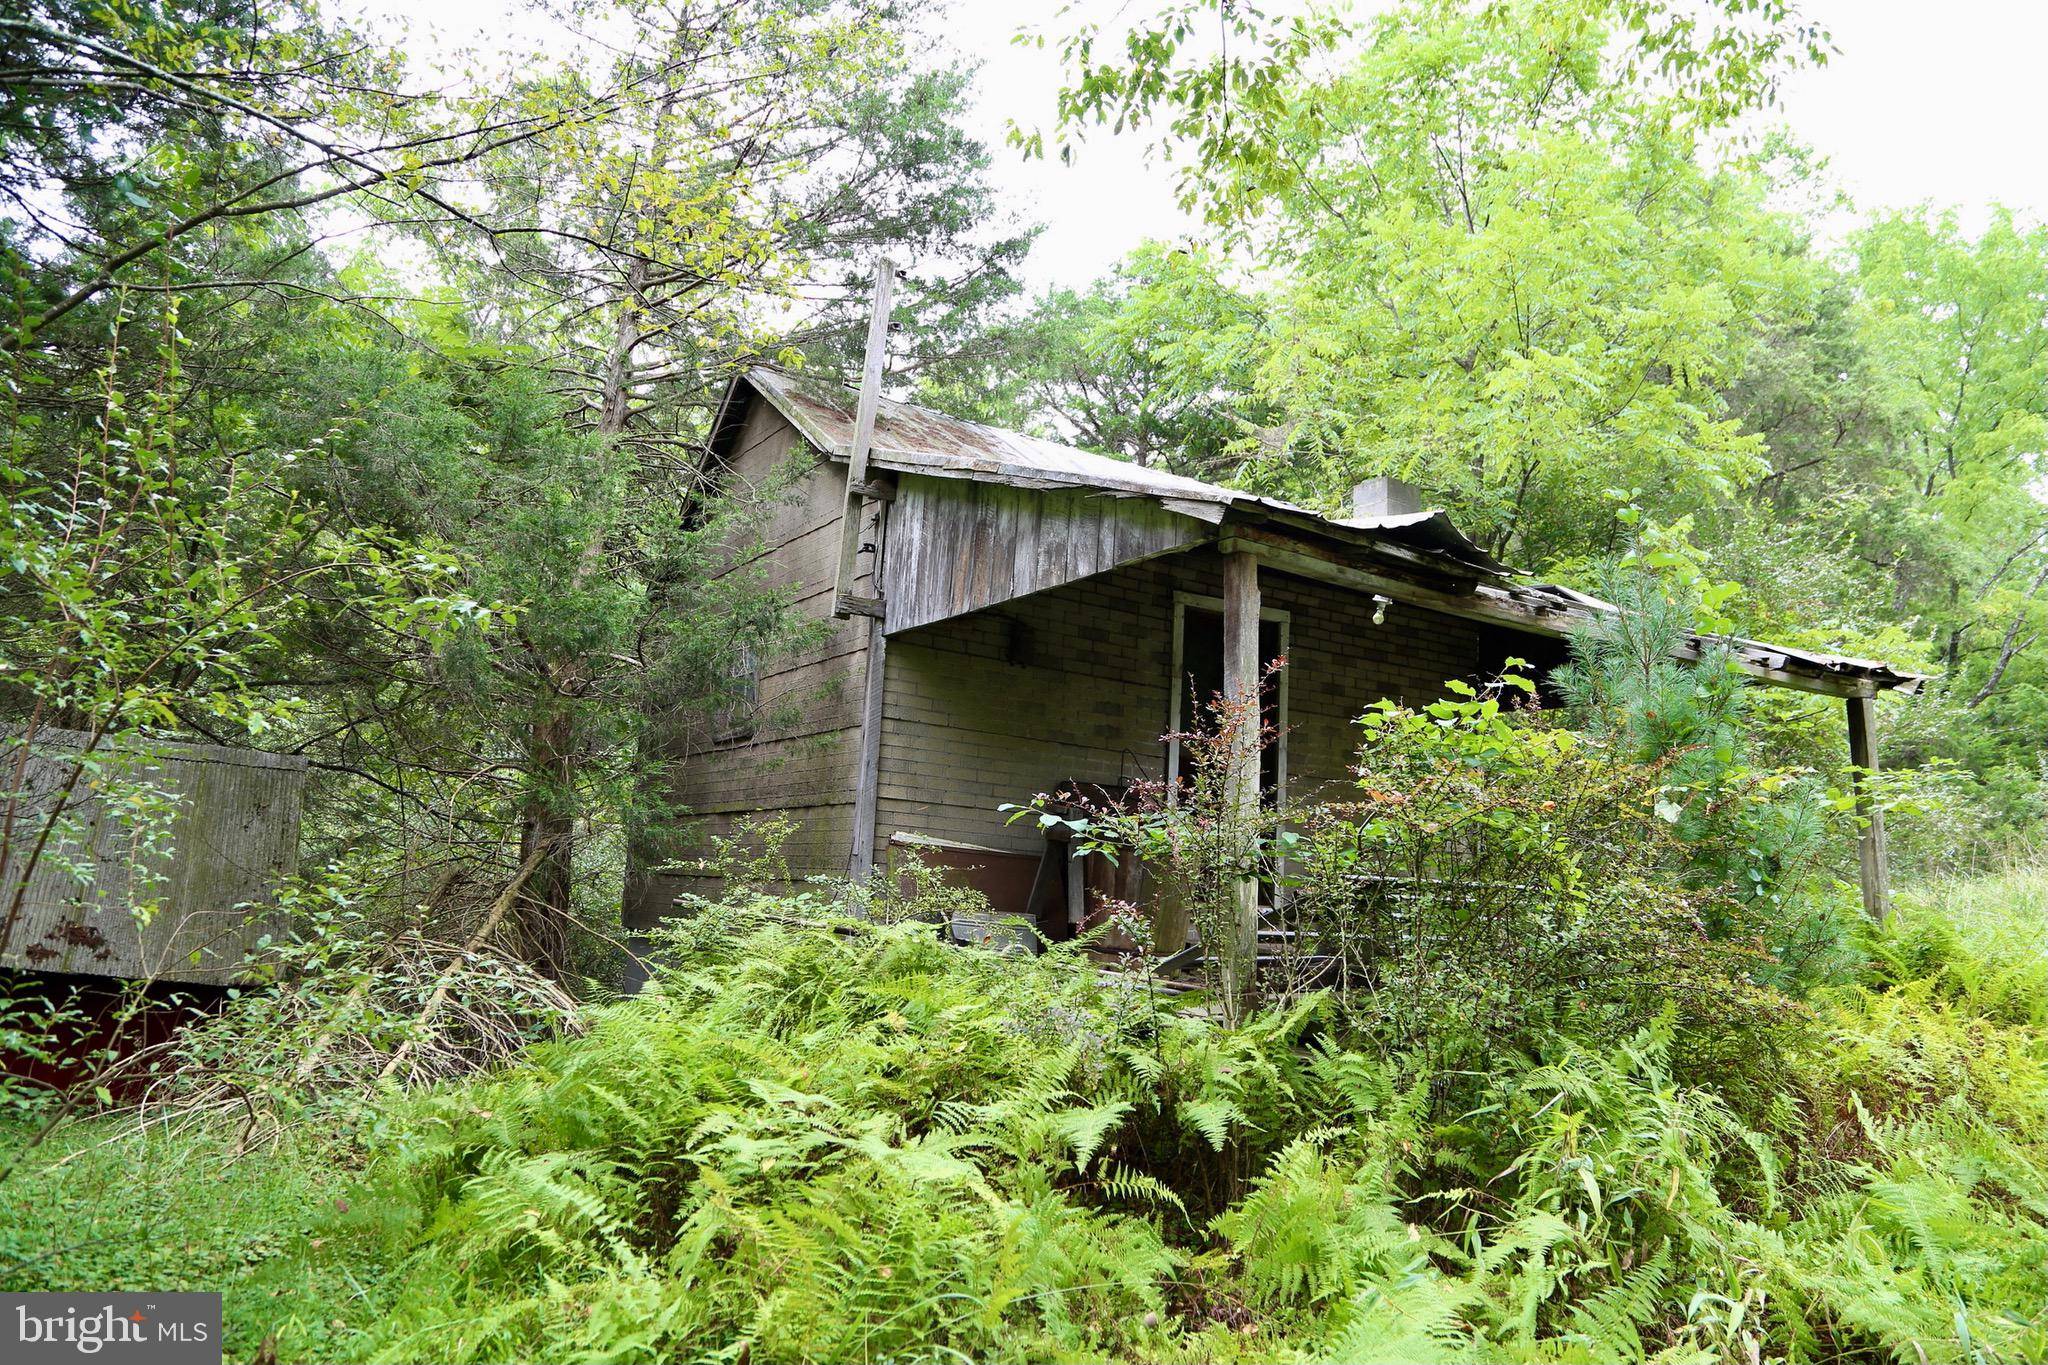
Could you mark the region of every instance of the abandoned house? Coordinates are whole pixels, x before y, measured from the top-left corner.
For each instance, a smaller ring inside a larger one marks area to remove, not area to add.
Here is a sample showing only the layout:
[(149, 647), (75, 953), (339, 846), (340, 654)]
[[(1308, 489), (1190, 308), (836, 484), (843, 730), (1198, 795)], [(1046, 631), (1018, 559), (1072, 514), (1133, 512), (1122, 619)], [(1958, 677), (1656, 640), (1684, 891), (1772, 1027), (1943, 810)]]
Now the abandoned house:
[[(831, 629), (823, 643), (793, 658), (749, 660), (754, 707), (665, 741), (678, 762), (670, 798), (695, 817), (698, 843), (754, 813), (783, 813), (794, 823), (790, 874), (867, 874), (913, 848), (985, 892), (999, 913), (1030, 915), (1044, 935), (1063, 936), (1088, 912), (1085, 889), (1033, 822), (1007, 823), (998, 807), (1076, 783), (1110, 788), (1174, 776), (1181, 757), (1165, 736), (1186, 727), (1191, 696), (1246, 694), (1265, 660), (1286, 656), (1266, 703), (1283, 737), (1258, 760), (1264, 797), (1288, 806), (1345, 779), (1359, 714), (1381, 697), (1422, 704), (1442, 694), (1445, 680), (1491, 677), (1511, 655), (1548, 674), (1575, 623), (1610, 606), (1564, 588), (1526, 585), (1393, 480), (1360, 485), (1351, 516), (1334, 520), (1295, 506), (880, 398), (758, 369), (731, 384), (709, 443), (714, 476), (755, 485), (791, 480), (763, 530), (765, 576)], [(1875, 694), (1917, 688), (1920, 678), (1884, 664), (1735, 640), (1738, 665), (1761, 682), (1845, 698), (1853, 762), (1871, 767)], [(704, 890), (701, 867), (687, 857), (637, 865), (627, 882), (627, 928), (650, 927), (685, 889)], [(1882, 914), (1886, 897), (1882, 820), (1874, 810), (1861, 850), (1865, 903)]]

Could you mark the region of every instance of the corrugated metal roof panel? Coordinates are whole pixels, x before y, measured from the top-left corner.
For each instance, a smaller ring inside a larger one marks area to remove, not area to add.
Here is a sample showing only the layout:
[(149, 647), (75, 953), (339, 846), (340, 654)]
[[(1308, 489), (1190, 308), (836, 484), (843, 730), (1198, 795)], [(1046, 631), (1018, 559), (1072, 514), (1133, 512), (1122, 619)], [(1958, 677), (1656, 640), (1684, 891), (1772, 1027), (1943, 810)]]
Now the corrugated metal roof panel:
[[(1154, 498), (1184, 514), (1201, 515), (1200, 508), (1277, 514), (1314, 523), (1317, 528), (1344, 539), (1374, 541), (1446, 557), (1487, 572), (1504, 572), (1503, 567), (1461, 533), (1441, 509), (1382, 518), (1334, 520), (1293, 504), (943, 414), (927, 408), (883, 398), (879, 405), (869, 459), (874, 465), (903, 472), (986, 479), (1026, 487), (1084, 487), (1114, 494)], [(857, 395), (839, 385), (816, 385), (775, 369), (755, 369), (745, 380), (770, 400), (818, 449), (845, 459), (850, 451)]]
[[(224, 983), (238, 976), (251, 941), (276, 926), (272, 899), (281, 880), (296, 871), (305, 759), (206, 745), (166, 744), (129, 752), (103, 750), (64, 797), (86, 735), (45, 727), (35, 731), (25, 763), (17, 764), (23, 742), (20, 730), (0, 735), (0, 772), (22, 774), (14, 797), (16, 848), (0, 885), (0, 924), (20, 902), (0, 955), (1, 966), (136, 979)], [(47, 823), (54, 835), (23, 885), (24, 848)], [(167, 807), (167, 828), (128, 807), (130, 797)], [(133, 906), (151, 901), (159, 907), (147, 923), (138, 923)]]

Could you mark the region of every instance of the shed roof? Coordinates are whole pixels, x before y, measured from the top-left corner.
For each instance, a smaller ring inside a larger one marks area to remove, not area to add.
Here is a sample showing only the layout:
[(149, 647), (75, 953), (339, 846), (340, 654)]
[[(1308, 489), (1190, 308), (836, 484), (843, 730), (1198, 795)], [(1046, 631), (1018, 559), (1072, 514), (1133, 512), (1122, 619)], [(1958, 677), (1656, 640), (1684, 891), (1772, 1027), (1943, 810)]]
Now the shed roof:
[[(1390, 586), (1413, 589), (1417, 604), (1551, 635), (1563, 635), (1592, 615), (1620, 611), (1615, 605), (1559, 585), (1533, 584), (1470, 540), (1441, 509), (1377, 518), (1330, 518), (1297, 505), (994, 427), (884, 397), (879, 403), (869, 464), (883, 470), (1043, 489), (1088, 489), (1110, 496), (1150, 499), (1168, 510), (1217, 526), (1220, 540), (1242, 531), (1265, 553), (1282, 554), (1273, 544), (1310, 545), (1357, 554), (1359, 584), (1378, 583), (1374, 571), (1408, 574)], [(849, 458), (858, 395), (844, 386), (760, 367), (735, 380), (720, 409), (711, 444), (714, 460), (725, 457), (753, 393), (765, 399), (823, 454), (841, 460)], [(1887, 663), (1735, 637), (1694, 637), (1689, 652), (1725, 643), (1745, 670), (1769, 682), (1827, 692), (1918, 691), (1925, 677)]]

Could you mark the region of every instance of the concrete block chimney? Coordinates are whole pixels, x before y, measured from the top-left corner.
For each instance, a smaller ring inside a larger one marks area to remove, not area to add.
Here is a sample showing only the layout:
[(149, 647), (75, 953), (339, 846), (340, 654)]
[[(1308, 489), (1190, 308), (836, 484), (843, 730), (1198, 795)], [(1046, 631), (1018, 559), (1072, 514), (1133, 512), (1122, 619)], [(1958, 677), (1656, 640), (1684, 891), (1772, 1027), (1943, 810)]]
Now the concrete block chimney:
[(1419, 513), (1425, 510), (1422, 492), (1419, 488), (1401, 479), (1389, 476), (1378, 476), (1354, 485), (1351, 496), (1353, 519), (1375, 519)]

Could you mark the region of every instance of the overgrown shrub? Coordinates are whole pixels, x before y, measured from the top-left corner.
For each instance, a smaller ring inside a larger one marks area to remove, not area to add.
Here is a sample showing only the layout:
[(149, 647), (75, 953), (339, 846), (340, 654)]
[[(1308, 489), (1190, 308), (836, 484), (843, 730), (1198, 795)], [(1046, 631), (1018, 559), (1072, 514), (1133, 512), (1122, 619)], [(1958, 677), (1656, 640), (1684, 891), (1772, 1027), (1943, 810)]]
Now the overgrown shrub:
[[(410, 1278), (432, 1286), (373, 1332), (382, 1359), (661, 1358), (747, 1350), (752, 1359), (979, 1358), (1659, 1359), (2031, 1358), (2048, 1289), (2048, 1046), (2039, 1027), (1973, 1016), (1937, 978), (1886, 974), (1817, 994), (1817, 1023), (1793, 1037), (1769, 1098), (1684, 1060), (1709, 1022), (1671, 1008), (1625, 1032), (1531, 1033), (1531, 1055), (1498, 1052), (1485, 1074), (1452, 1077), (1426, 1047), (1393, 1053), (1380, 1019), (1313, 996), (1232, 1029), (1134, 995), (1062, 949), (1035, 960), (946, 948), (923, 923), (798, 925), (717, 909), (685, 931), (701, 946), (642, 998), (601, 1009), (589, 1037), (537, 1048), (519, 1068), (412, 1103), (383, 1177), (416, 1208), (422, 1235)], [(1912, 961), (1912, 938), (1877, 930), (1871, 962)]]
[[(1755, 760), (1754, 692), (1721, 639), (1734, 624), (1720, 609), (1736, 586), (1707, 582), (1680, 538), (1664, 535), (1604, 572), (1603, 590), (1623, 610), (1593, 618), (1572, 637), (1572, 660), (1555, 678), (1572, 707), (1572, 722), (1628, 761), (1660, 768), (1654, 811), (1676, 836), (1666, 870), (1680, 884), (1705, 891), (1702, 922), (1713, 937), (1751, 943), (1759, 953), (1756, 976), (1797, 991), (1843, 966), (1840, 951), (1854, 910), (1826, 872), (1828, 854), (1852, 848), (1853, 807), (1847, 799), (1829, 803), (1823, 782), (1811, 769), (1777, 767)], [(1697, 659), (1679, 662), (1697, 632)]]
[(1454, 696), (1415, 710), (1384, 702), (1367, 714), (1356, 771), (1360, 797), (1304, 811), (1289, 884), (1291, 911), (1309, 951), (1338, 963), (1340, 995), (1349, 1024), (1384, 1048), (1418, 1052), (1439, 1076), (1484, 1072), (1512, 1057), (1531, 1057), (1557, 1037), (1613, 1045), (1665, 1009), (1677, 1012), (1694, 1057), (1749, 1055), (1798, 1018), (1792, 1002), (1754, 980), (1770, 946), (1709, 933), (1729, 897), (1721, 887), (1675, 887), (1668, 869), (1686, 856), (1682, 837), (1658, 810), (1668, 786), (1666, 765), (1636, 762), (1558, 723), (1533, 705), (1533, 683), (1512, 673), (1483, 690), (1453, 683)]
[(1188, 1202), (1159, 1177), (1152, 1145), (1234, 1148), (1288, 1091), (1285, 1036), (1229, 1035), (1125, 1001), (1077, 959), (1022, 961), (946, 948), (925, 923), (795, 925), (763, 921), (749, 909), (711, 907), (680, 930), (696, 946), (645, 995), (599, 1012), (588, 1039), (536, 1049), (529, 1063), (495, 1081), (421, 1103), (394, 1173), (431, 1216), (422, 1267), (468, 1267), (431, 1321), (385, 1340), (389, 1357), (492, 1358), (565, 1347), (622, 1359), (705, 1352), (740, 1337), (770, 1359), (904, 1358), (939, 1348), (1011, 1358), (1137, 1349), (1178, 1257), (1164, 1233)]

